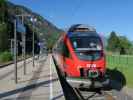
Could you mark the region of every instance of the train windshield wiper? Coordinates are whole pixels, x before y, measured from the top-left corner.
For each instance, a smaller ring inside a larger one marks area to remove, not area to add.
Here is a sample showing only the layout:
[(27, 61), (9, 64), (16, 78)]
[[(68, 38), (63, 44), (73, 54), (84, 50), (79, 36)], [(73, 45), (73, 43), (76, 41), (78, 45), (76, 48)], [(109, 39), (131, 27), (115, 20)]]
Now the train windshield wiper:
[(75, 48), (75, 51), (97, 51), (101, 50), (101, 48)]

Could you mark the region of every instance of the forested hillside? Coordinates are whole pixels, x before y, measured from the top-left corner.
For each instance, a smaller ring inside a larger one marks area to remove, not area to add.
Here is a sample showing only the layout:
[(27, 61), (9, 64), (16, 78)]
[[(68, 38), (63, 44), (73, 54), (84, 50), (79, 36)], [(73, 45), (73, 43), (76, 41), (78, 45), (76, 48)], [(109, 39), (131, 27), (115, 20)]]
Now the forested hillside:
[[(24, 17), (24, 22), (26, 29), (26, 40), (30, 40), (31, 40), (32, 35), (33, 31), (33, 24), (30, 20), (31, 17), (36, 18), (37, 20), (35, 24), (35, 28), (34, 30), (36, 35), (36, 41), (40, 40), (40, 38), (42, 39), (46, 39), (48, 49), (49, 47), (50, 49), (55, 42), (62, 31), (62, 30), (59, 29), (51, 23), (38, 14), (23, 6), (13, 4), (13, 3), (4, 0), (0, 0), (0, 31), (0, 52), (9, 51), (10, 45), (10, 39), (14, 38), (13, 37), (14, 30), (13, 23), (13, 19), (16, 15), (20, 15), (25, 14), (29, 15), (28, 17)], [(28, 42), (28, 41), (26, 43), (27, 45), (31, 44), (32, 41)], [(18, 36), (19, 37), (21, 37), (19, 33)], [(18, 18), (21, 20), (21, 17)], [(21, 42), (21, 39), (20, 40)]]

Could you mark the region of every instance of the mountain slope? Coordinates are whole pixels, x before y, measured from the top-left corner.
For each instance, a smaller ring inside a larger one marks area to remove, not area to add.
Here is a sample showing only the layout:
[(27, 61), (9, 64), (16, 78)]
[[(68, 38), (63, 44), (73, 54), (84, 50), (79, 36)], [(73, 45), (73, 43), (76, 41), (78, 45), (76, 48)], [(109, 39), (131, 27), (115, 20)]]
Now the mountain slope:
[(8, 13), (11, 15), (9, 16), (14, 15), (20, 15), (24, 14), (29, 16), (24, 18), (24, 23), (29, 26), (32, 31), (33, 29), (33, 25), (31, 21), (30, 22), (31, 17), (36, 18), (37, 20), (35, 24), (35, 28), (36, 27), (34, 31), (36, 32), (39, 37), (39, 38), (44, 39), (42, 38), (46, 39), (48, 45), (47, 45), (50, 49), (56, 41), (60, 34), (61, 34), (62, 30), (58, 29), (57, 27), (47, 20), (42, 17), (42, 16), (38, 14), (23, 6), (12, 4), (14, 3), (9, 2), (7, 3), (8, 9)]

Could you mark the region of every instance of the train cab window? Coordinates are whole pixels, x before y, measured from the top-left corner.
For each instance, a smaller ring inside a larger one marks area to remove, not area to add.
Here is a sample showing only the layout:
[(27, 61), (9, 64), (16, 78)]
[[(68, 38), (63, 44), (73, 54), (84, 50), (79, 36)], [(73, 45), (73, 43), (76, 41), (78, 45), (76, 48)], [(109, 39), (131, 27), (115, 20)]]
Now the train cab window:
[(102, 56), (102, 44), (99, 37), (98, 36), (94, 36), (94, 34), (90, 35), (92, 33), (88, 34), (90, 33), (86, 34), (85, 32), (83, 33), (80, 32), (78, 35), (78, 33), (73, 35), (73, 36), (70, 37), (70, 40), (72, 44), (73, 48), (76, 53), (76, 55), (77, 55), (79, 59), (84, 60), (97, 60), (101, 58)]

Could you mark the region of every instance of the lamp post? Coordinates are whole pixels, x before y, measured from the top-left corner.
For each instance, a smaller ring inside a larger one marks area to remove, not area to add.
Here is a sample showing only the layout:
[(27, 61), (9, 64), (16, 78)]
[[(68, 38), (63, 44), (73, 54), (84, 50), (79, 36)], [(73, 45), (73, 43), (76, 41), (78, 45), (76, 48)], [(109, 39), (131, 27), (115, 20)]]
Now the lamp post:
[(35, 18), (31, 18), (31, 21), (33, 25), (33, 30), (32, 43), (32, 54), (33, 58), (32, 56), (33, 60), (33, 68), (35, 65), (34, 60), (35, 56), (34, 51), (35, 37), (35, 31), (34, 33), (35, 26), (35, 22), (38, 20)]

